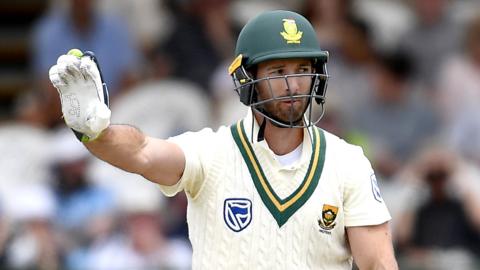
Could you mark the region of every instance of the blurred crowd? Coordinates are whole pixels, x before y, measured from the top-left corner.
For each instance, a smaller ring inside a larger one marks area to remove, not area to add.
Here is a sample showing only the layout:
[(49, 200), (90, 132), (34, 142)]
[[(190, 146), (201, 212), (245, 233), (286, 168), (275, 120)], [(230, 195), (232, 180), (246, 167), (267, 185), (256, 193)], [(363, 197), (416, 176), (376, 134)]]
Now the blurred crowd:
[(138, 176), (123, 172), (92, 157), (63, 124), (58, 95), (48, 79), (48, 71), (58, 57), (72, 48), (94, 51), (97, 56), (110, 91), (113, 123), (127, 123), (137, 126), (150, 135), (165, 138), (190, 130), (227, 125), (244, 116), (248, 109), (239, 102), (226, 69), (232, 60), (236, 38), (242, 26), (253, 16), (264, 10), (283, 9), (298, 11), (309, 19), (315, 27), (322, 49), (330, 51), (326, 113), (319, 125), (354, 144), (361, 145), (376, 171), (383, 197), (392, 215), (392, 232), (400, 269), (480, 269), (480, 98), (480, 2), (473, 0), (287, 0), (277, 1), (243, 0), (51, 0), (50, 7), (31, 28), (31, 87), (17, 97), (11, 118), (0, 124), (0, 267), (5, 269), (190, 269), (191, 252), (185, 219), (186, 199), (182, 194), (172, 198), (163, 197), (156, 186)]

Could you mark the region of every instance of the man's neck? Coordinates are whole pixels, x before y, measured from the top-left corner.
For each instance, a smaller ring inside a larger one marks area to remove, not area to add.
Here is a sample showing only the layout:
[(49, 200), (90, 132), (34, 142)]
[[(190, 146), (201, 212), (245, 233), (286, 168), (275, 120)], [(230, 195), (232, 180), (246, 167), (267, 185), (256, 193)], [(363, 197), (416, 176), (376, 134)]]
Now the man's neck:
[[(291, 152), (297, 148), (301, 144), (303, 140), (303, 128), (281, 128), (274, 125), (269, 121), (267, 120), (264, 133), (264, 137), (269, 147), (275, 154), (280, 155), (284, 155)], [(263, 119), (257, 119), (257, 123), (262, 123)]]

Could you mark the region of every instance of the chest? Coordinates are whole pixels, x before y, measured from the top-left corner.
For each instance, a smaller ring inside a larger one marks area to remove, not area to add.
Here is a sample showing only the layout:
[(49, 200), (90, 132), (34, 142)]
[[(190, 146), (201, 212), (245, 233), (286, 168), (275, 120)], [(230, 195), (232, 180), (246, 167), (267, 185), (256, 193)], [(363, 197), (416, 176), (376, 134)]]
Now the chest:
[(343, 203), (343, 186), (334, 162), (326, 154), (325, 145), (319, 144), (317, 148), (313, 147), (311, 159), (307, 159), (296, 169), (289, 170), (279, 169), (265, 162), (262, 158), (246, 160), (244, 153), (234, 143), (206, 167), (215, 169), (207, 170), (205, 183), (198, 197), (190, 199), (187, 214), (192, 245), (199, 258), (209, 258), (205, 263), (219, 268), (298, 269), (307, 269), (325, 264), (326, 269), (334, 269), (334, 266), (343, 265), (349, 267), (350, 254), (346, 244)]
[[(297, 230), (320, 232), (325, 235), (331, 235), (337, 233), (339, 237), (343, 237), (343, 189), (342, 182), (339, 178), (335, 164), (323, 158), (313, 165), (311, 160), (296, 169), (280, 169), (262, 168), (262, 173), (253, 173), (256, 168), (248, 168), (256, 165), (248, 164), (237, 151), (228, 151), (226, 155), (219, 158), (218, 163), (229, 164), (229, 169), (225, 169), (214, 175), (207, 175), (206, 184), (200, 198), (198, 198), (197, 208), (191, 203), (192, 208), (215, 220), (217, 229), (229, 233), (240, 233), (244, 235), (251, 231), (255, 231), (267, 227), (271, 230), (281, 234), (287, 234)], [(266, 163), (256, 164), (260, 166)]]

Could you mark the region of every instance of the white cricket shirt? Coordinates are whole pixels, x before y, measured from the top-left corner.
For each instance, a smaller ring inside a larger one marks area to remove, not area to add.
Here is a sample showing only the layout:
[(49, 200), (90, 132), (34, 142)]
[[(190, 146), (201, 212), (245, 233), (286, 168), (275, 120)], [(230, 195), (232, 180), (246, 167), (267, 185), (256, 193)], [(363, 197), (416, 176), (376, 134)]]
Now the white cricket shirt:
[(222, 127), (215, 132), (208, 128), (198, 132), (188, 132), (169, 139), (179, 145), (185, 153), (186, 161), (185, 170), (179, 182), (173, 186), (161, 186), (162, 191), (169, 197), (183, 190), (188, 196), (187, 220), (189, 227), (189, 237), (193, 247), (193, 269), (351, 269), (352, 259), (346, 240), (345, 227), (382, 224), (391, 218), (381, 197), (371, 165), (359, 147), (348, 144), (334, 135), (315, 127), (304, 129), (304, 138), (300, 160), (286, 166), (281, 165), (265, 141), (257, 142), (256, 135), (252, 144), (251, 129), (253, 120), (254, 134), (258, 134), (258, 125), (250, 112), (244, 119), (230, 127)]

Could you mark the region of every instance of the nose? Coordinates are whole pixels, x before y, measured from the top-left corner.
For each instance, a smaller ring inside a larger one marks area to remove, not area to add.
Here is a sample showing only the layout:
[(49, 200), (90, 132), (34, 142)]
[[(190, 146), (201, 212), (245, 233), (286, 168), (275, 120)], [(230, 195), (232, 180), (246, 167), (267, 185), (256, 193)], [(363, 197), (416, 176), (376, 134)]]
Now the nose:
[(287, 89), (286, 89), (289, 94), (293, 94), (297, 93), (300, 89), (300, 78), (296, 76), (291, 76), (286, 78)]

